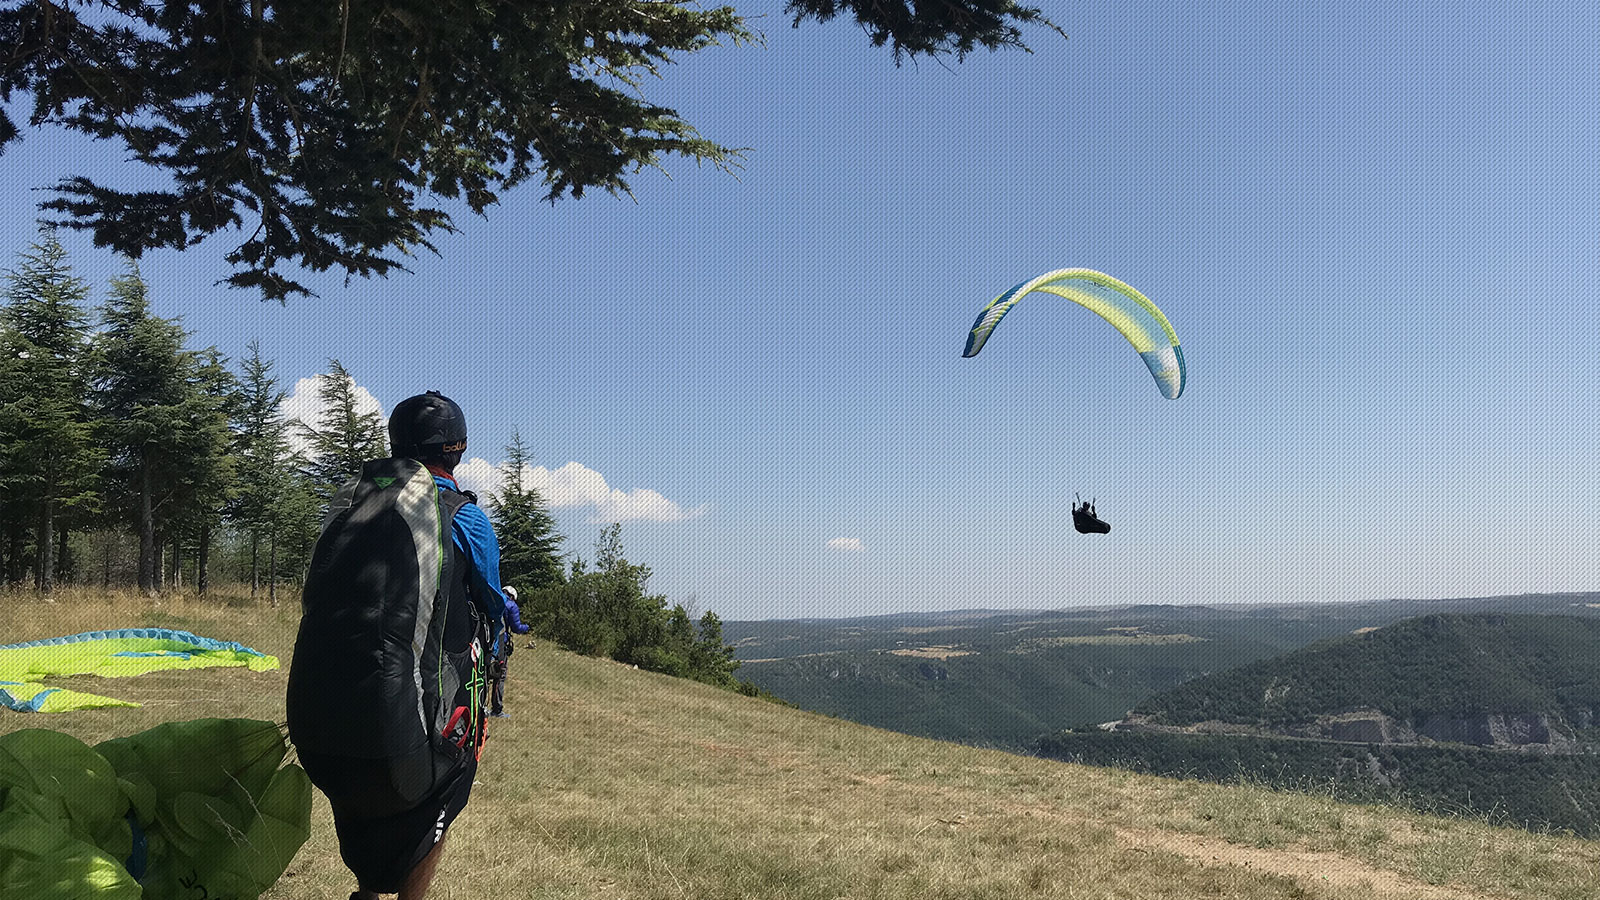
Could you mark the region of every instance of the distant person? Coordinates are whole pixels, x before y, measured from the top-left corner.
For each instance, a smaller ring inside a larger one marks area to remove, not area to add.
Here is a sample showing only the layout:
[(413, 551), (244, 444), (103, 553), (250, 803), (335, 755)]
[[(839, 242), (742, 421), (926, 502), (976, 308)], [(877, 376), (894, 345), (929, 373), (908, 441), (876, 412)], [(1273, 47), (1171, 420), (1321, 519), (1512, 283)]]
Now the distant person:
[(1073, 523), (1076, 531), (1086, 534), (1102, 534), (1109, 533), (1110, 526), (1098, 518), (1093, 500), (1085, 502), (1079, 497), (1078, 502), (1072, 506)]
[[(363, 464), (361, 475), (335, 493), (315, 548), (302, 595), (303, 613), (290, 672), (286, 708), (290, 735), (304, 770), (331, 803), (342, 858), (358, 882), (350, 900), (376, 900), (380, 894), (398, 893), (400, 900), (424, 900), (441, 856), (446, 830), (467, 804), (482, 747), (490, 654), (509, 614), (501, 592), (499, 544), (489, 518), (452, 475), (466, 447), (467, 427), (459, 405), (433, 390), (398, 403), (388, 423), (392, 457)], [(438, 540), (447, 527), (452, 539), (446, 545)]]
[(514, 587), (504, 586), (503, 591), (506, 598), (505, 628), (497, 642), (491, 669), (491, 699), (489, 716), (500, 718), (509, 718), (509, 714), (504, 712), (503, 705), (505, 685), (508, 674), (509, 657), (514, 651), (514, 644), (510, 634), (527, 634), (531, 629), (521, 621), (517, 592)]

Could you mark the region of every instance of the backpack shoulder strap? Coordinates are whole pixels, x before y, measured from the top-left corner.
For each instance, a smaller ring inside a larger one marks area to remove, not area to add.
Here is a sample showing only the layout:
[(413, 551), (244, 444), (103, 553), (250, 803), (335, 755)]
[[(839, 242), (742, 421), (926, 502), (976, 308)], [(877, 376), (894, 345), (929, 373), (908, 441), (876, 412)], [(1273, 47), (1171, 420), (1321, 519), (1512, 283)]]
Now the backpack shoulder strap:
[(476, 502), (476, 496), (470, 492), (454, 490), (445, 488), (439, 491), (440, 506), (442, 515), (448, 520), (453, 520), (454, 516), (467, 504)]

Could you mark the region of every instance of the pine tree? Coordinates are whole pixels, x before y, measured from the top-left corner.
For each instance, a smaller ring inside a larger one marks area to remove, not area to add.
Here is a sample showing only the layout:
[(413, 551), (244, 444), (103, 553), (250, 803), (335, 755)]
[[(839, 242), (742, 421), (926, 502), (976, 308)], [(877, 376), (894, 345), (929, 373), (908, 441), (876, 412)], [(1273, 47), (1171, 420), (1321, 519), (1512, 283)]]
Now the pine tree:
[(226, 360), (214, 346), (203, 351), (185, 354), (188, 370), (185, 382), (186, 392), (180, 413), (184, 424), (176, 443), (178, 479), (183, 488), (181, 515), (185, 529), (195, 540), (195, 590), (203, 596), (208, 590), (211, 542), (238, 487), (236, 447), (238, 441), (231, 427), (241, 401), (237, 380), (227, 368)]
[(12, 404), (23, 382), (21, 372), (22, 359), (15, 350), (21, 341), (5, 317), (0, 316), (0, 584), (10, 584), (20, 580), (15, 567), (21, 552), (15, 545), (20, 542), (20, 534), (26, 518), (24, 505), (19, 499), (12, 457), (21, 451), (19, 423), (11, 418)]
[(286, 477), (282, 493), (272, 507), (268, 522), (268, 579), (269, 603), (276, 607), (278, 582), (287, 576), (303, 580), (319, 530), (324, 499), (317, 492), (317, 487), (305, 473), (291, 470)]
[(691, 677), (708, 683), (730, 687), (735, 684), (734, 673), (741, 663), (735, 658), (735, 648), (725, 642), (720, 618), (713, 612), (707, 611), (698, 622), (698, 636), (691, 654)]
[(318, 375), (318, 399), (322, 407), (315, 427), (298, 419), (291, 423), (308, 443), (303, 470), (311, 480), (319, 497), (325, 501), (346, 481), (358, 475), (364, 462), (388, 456), (384, 424), (377, 413), (358, 412), (355, 380), (337, 359), (329, 359), (330, 373)]
[(181, 454), (174, 451), (187, 425), (187, 379), (191, 364), (183, 349), (185, 334), (176, 322), (150, 315), (146, 284), (134, 265), (126, 274), (113, 279), (111, 294), (103, 309), (104, 330), (97, 338), (97, 404), (101, 431), (111, 456), (107, 475), (114, 498), (127, 512), (139, 537), (138, 588), (147, 595), (157, 592), (160, 582), (158, 539), (170, 516)]
[(499, 496), (489, 499), (489, 509), (495, 523), (501, 549), (500, 571), (502, 582), (525, 592), (561, 583), (564, 579), (563, 555), (559, 548), (565, 537), (555, 532), (555, 521), (537, 489), (524, 485), (530, 454), (520, 433), (514, 431), (512, 442), (504, 448), (506, 454)]
[(275, 521), (276, 507), (286, 491), (288, 475), (286, 425), (281, 414), (281, 405), (286, 396), (272, 373), (272, 364), (262, 358), (258, 341), (252, 341), (247, 348), (249, 355), (242, 361), (241, 394), (234, 425), (238, 437), (239, 487), (230, 510), (231, 518), (243, 528), (248, 537), (251, 596), (255, 597), (260, 586), (262, 541)]
[(62, 511), (90, 508), (98, 499), (96, 478), (100, 455), (94, 439), (85, 400), (88, 390), (88, 317), (82, 306), (89, 294), (86, 283), (72, 275), (65, 251), (50, 229), (23, 254), (18, 268), (9, 273), (3, 350), (7, 378), (0, 385), (0, 451), (3, 455), (7, 519), (32, 526), (35, 588), (47, 597), (53, 589)]
[[(633, 175), (674, 155), (731, 169), (740, 152), (703, 137), (676, 110), (645, 100), (640, 88), (679, 58), (722, 42), (742, 43), (757, 38), (733, 6), (656, 0), (555, 3), (530, 0), (391, 0), (371, 4), (301, 0), (217, 3), (15, 0), (0, 7), (0, 97), (31, 95), (30, 125), (60, 125), (82, 137), (123, 142), (131, 162), (157, 169), (161, 190), (123, 191), (80, 174), (60, 179), (47, 206), (72, 227), (93, 231), (95, 243), (137, 259), (147, 249), (189, 247), (220, 231), (248, 235), (226, 255), (236, 271), (227, 281), (279, 300), (309, 291), (284, 273), (285, 264), (357, 275), (386, 274), (454, 225), (445, 207), (457, 203), (481, 215), (506, 191), (525, 183), (542, 184), (550, 201), (594, 189), (627, 194)], [(792, 21), (854, 18), (874, 44), (902, 57), (964, 55), (978, 48), (1022, 47), (1020, 25), (1056, 28), (1039, 10), (1011, 0), (787, 0)], [(22, 136), (9, 108), (0, 106), (0, 148)]]

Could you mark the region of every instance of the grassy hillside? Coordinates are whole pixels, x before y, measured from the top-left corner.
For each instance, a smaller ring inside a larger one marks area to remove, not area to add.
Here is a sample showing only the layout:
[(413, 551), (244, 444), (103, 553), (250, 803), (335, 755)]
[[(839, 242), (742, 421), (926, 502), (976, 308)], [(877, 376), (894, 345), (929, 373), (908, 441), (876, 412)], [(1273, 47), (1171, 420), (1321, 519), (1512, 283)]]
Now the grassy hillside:
[(1297, 651), (1200, 678), (1141, 702), (1134, 712), (1160, 724), (1185, 725), (1208, 720), (1273, 727), (1295, 726), (1321, 716), (1368, 708), (1405, 722), (1427, 717), (1511, 713), (1546, 714), (1572, 726), (1588, 727), (1600, 708), (1600, 620), (1579, 617), (1480, 613), (1421, 616), (1372, 631), (1322, 642)]
[[(556, 651), (542, 645), (513, 657), (507, 721), (496, 721), (472, 803), (454, 828), (433, 897), (454, 900), (485, 897), (710, 900), (718, 898), (1199, 898), (1568, 898), (1600, 898), (1600, 843), (1420, 815), (1383, 807), (1338, 804), (1324, 797), (1155, 778), (967, 747), (886, 732), (611, 663)], [(143, 708), (0, 718), (0, 729), (47, 726), (93, 741), (137, 731), (167, 719), (239, 714), (279, 720), (286, 674), (204, 670), (97, 683), (101, 691), (146, 702)], [(13, 594), (0, 597), (0, 630), (10, 642), (98, 628), (162, 624), (247, 643), (290, 662), (293, 611), (75, 599), (44, 608)], [(313, 836), (268, 899), (344, 897), (351, 887), (338, 858), (327, 806), (319, 797), (313, 810)]]

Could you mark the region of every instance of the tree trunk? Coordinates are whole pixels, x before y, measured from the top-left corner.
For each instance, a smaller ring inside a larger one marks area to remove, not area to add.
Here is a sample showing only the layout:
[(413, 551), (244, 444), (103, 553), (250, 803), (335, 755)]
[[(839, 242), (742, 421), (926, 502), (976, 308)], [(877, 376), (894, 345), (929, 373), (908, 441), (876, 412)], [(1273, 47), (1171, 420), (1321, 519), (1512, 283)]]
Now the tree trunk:
[(260, 537), (258, 529), (252, 527), (251, 534), (250, 579), (251, 589), (250, 596), (252, 601), (256, 598), (259, 586), (259, 549)]
[(148, 462), (141, 450), (138, 524), (140, 541), (138, 579), (139, 590), (147, 596), (155, 596), (157, 591), (158, 567), (158, 551), (156, 546), (152, 499), (152, 488)]
[(69, 529), (64, 526), (56, 529), (56, 580), (63, 582), (70, 582), (77, 581), (76, 562), (71, 553), (68, 539)]
[(3, 573), (3, 578), (8, 586), (20, 583), (20, 565), (22, 549), (21, 524), (12, 524), (8, 531), (8, 550), (6, 556), (6, 567)]
[(37, 591), (48, 600), (53, 590), (54, 560), (52, 552), (55, 546), (54, 531), (53, 502), (47, 497), (41, 504), (36, 537), (36, 553), (35, 582)]
[(170, 583), (174, 591), (182, 591), (182, 536), (175, 536), (169, 539), (171, 562), (171, 574)]
[(274, 523), (269, 538), (268, 590), (269, 598), (269, 607), (277, 609), (277, 530)]
[(208, 523), (201, 528), (197, 547), (196, 576), (195, 582), (197, 595), (202, 596), (206, 594), (208, 586), (208, 574), (209, 550), (211, 529)]

